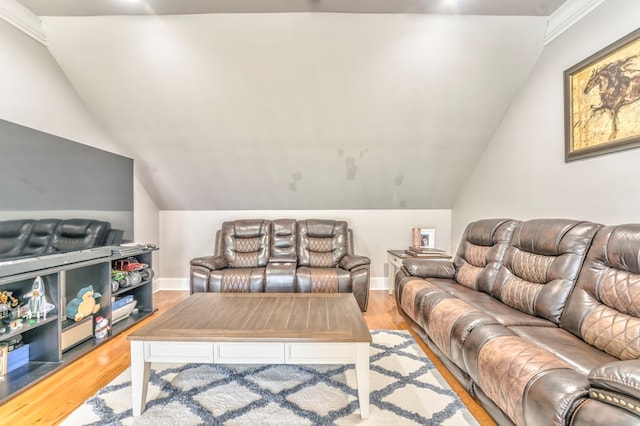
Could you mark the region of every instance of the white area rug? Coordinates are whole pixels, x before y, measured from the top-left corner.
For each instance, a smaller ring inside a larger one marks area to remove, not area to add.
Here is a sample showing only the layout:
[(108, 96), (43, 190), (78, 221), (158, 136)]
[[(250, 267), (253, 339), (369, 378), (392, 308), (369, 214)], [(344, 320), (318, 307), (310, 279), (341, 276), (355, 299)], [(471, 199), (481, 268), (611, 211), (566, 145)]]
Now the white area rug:
[(146, 411), (140, 417), (132, 418), (130, 373), (128, 369), (69, 416), (62, 424), (67, 426), (86, 425), (361, 425), (478, 425), (407, 331), (377, 330), (372, 332), (373, 340), (370, 351), (370, 418), (365, 420), (360, 419), (354, 366), (240, 365), (184, 364), (152, 364)]

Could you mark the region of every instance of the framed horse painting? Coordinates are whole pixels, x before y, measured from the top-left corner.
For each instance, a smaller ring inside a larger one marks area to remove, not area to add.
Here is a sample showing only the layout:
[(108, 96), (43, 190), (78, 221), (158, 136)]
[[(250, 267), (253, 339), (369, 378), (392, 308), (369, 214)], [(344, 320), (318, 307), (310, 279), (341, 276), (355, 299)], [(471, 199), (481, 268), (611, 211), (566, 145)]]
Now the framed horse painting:
[(583, 158), (640, 146), (640, 28), (564, 72), (565, 112), (565, 161), (571, 161)]

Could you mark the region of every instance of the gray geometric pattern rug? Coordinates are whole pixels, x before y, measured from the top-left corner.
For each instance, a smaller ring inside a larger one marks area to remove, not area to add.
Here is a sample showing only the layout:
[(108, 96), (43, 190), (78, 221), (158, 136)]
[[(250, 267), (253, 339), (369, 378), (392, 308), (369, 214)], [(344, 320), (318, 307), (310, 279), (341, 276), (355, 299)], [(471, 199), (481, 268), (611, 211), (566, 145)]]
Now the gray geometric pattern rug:
[(152, 364), (146, 409), (140, 417), (132, 418), (130, 373), (129, 368), (71, 414), (62, 424), (66, 426), (91, 425), (360, 425), (477, 425), (477, 423), (419, 347), (409, 332), (396, 330), (372, 330), (373, 341), (370, 347), (370, 417), (365, 420), (360, 418), (354, 365), (225, 365), (203, 364)]

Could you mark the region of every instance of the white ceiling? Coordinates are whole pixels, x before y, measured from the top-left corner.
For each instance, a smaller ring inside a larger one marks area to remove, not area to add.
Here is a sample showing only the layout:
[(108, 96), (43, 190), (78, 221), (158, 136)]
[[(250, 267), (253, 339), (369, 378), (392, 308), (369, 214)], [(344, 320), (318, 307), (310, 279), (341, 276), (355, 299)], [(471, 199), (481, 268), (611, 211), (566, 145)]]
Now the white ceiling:
[(18, 0), (36, 14), (42, 16), (137, 15), (166, 15), (212, 13), (273, 13), (306, 12), (369, 13), (444, 13), (486, 15), (507, 15), (548, 16), (567, 0), (89, 0)]
[[(113, 140), (135, 158), (142, 182), (161, 210), (256, 209), (340, 209), (451, 208), (459, 191), (542, 50), (546, 21), (545, 16), (504, 16), (301, 12), (297, 13), (217, 13), (177, 15), (42, 17), (50, 51), (88, 107)], [(118, 8), (108, 9), (106, 1), (58, 0), (54, 11), (49, 0), (25, 0), (21, 2), (40, 15), (68, 14), (71, 6), (81, 14), (115, 14)], [(546, 15), (563, 1), (481, 1), (485, 4), (515, 3)], [(205, 1), (184, 1), (184, 13), (203, 10)], [(154, 8), (169, 8), (169, 1), (155, 1)], [(228, 10), (236, 2), (214, 2)], [(330, 4), (317, 0), (302, 3), (307, 5)]]

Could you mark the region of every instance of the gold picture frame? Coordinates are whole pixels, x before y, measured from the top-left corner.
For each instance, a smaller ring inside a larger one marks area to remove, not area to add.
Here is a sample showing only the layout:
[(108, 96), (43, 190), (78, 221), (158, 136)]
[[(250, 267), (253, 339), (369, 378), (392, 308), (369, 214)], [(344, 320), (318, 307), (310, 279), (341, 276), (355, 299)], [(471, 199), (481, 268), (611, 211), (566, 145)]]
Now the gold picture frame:
[(565, 119), (565, 162), (571, 161), (640, 146), (640, 28), (579, 63), (564, 72)]

